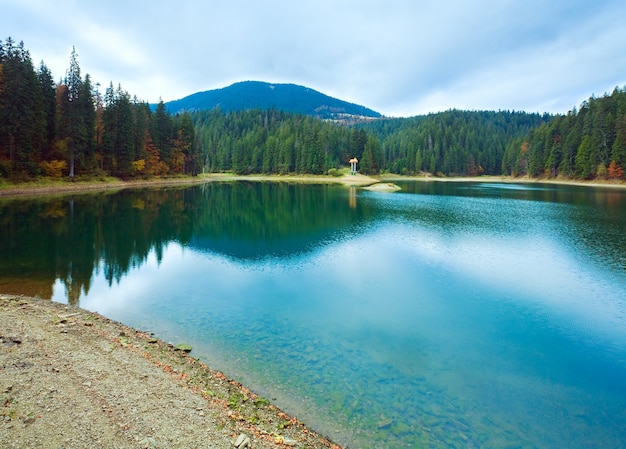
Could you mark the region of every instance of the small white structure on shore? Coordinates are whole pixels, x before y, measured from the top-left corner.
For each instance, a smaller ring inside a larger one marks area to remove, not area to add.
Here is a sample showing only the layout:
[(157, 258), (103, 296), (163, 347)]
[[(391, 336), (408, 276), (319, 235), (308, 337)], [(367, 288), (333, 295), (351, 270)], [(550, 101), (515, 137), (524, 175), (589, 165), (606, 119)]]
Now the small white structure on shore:
[(357, 168), (358, 159), (355, 157), (349, 161), (349, 162), (351, 166), (350, 172), (353, 176), (354, 175), (357, 173)]

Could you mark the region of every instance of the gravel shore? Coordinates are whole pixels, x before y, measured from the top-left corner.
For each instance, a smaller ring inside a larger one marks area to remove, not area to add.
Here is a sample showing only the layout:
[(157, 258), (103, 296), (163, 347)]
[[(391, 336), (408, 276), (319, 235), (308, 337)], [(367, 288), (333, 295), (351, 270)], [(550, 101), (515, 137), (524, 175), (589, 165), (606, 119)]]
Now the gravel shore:
[(138, 330), (133, 329), (94, 313), (45, 300), (0, 294), (0, 447), (5, 448), (201, 448), (236, 448), (235, 444), (244, 442), (241, 449), (249, 442), (249, 448), (335, 448), (339, 447), (236, 382), (198, 361), (185, 352)]

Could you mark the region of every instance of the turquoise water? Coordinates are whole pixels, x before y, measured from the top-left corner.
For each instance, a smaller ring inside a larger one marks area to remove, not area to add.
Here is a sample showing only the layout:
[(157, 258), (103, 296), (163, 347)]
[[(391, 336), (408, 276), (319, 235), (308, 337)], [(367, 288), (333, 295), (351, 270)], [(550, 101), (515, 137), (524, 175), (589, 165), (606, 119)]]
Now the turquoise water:
[[(101, 230), (84, 232), (98, 242), (90, 277), (72, 297), (83, 307), (154, 333), (167, 340), (192, 344), (194, 355), (242, 382), (323, 433), (348, 447), (501, 448), (626, 448), (626, 190), (539, 185), (460, 183), (404, 183), (402, 192), (391, 194), (348, 189), (340, 186), (306, 186), (241, 183), (179, 190), (155, 199), (142, 192), (126, 193), (127, 199), (72, 199), (72, 219), (78, 221), (79, 211), (99, 201), (100, 227), (116, 222), (115, 242), (132, 234), (120, 247), (137, 246), (144, 249), (122, 257)], [(52, 299), (68, 302), (68, 279), (53, 278)], [(108, 210), (126, 211), (115, 219), (107, 219)], [(52, 206), (37, 204), (38, 217)], [(153, 233), (174, 226), (164, 236)], [(120, 201), (110, 209), (106, 201)]]

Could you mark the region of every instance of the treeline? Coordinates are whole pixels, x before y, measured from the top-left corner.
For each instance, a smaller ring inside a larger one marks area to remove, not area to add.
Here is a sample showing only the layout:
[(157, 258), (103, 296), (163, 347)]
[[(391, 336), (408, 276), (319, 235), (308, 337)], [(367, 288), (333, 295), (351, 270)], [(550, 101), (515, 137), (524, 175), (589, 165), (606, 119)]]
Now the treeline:
[(192, 113), (205, 161), (206, 171), (233, 171), (240, 174), (259, 173), (307, 173), (320, 174), (346, 165), (353, 156), (359, 160), (359, 171), (364, 174), (374, 174), (384, 171), (405, 174), (417, 174), (424, 172), (449, 176), (460, 175), (500, 174), (506, 146), (512, 138), (525, 136), (534, 128), (549, 120), (550, 116), (520, 112), (452, 111), (405, 119), (380, 119), (355, 127), (347, 127), (301, 115), (296, 115), (274, 110), (258, 110), (224, 113), (218, 109)]
[(536, 127), (551, 120), (549, 115), (532, 114), (523, 112), (497, 111), (470, 111), (450, 110), (448, 111), (409, 118), (387, 119), (371, 122), (364, 127), (380, 140), (384, 151), (385, 169), (393, 173), (406, 174), (418, 174), (422, 172), (448, 176), (474, 176), (483, 174), (494, 175), (500, 174), (505, 149), (512, 138), (523, 136)]
[(587, 179), (624, 179), (624, 168), (626, 168), (626, 88), (615, 88), (611, 95), (606, 94), (600, 98), (591, 97), (588, 101), (583, 102), (578, 110), (574, 109), (567, 114), (558, 116), (543, 125), (533, 129), (524, 137), (511, 140), (507, 146), (502, 165), (502, 173), (508, 175), (538, 177), (560, 177)]
[(170, 115), (161, 101), (154, 109), (111, 83), (102, 96), (88, 75), (82, 78), (76, 52), (72, 52), (66, 76), (56, 84), (44, 62), (36, 70), (24, 45), (8, 38), (4, 43), (0, 41), (0, 177), (19, 179), (40, 176), (112, 175), (123, 178), (230, 171), (240, 174), (331, 173), (346, 165), (351, 158), (358, 157), (360, 173), (373, 174), (385, 171), (402, 174), (428, 173), (443, 176), (510, 175), (514, 176), (623, 179), (626, 166), (626, 90), (617, 88), (611, 95), (590, 99), (565, 115), (554, 116), (511, 111), (450, 111), (409, 118), (379, 119), (352, 126), (272, 109), (223, 112), (219, 109)]
[(88, 74), (82, 79), (76, 51), (72, 52), (68, 70), (60, 82), (56, 83), (44, 62), (35, 70), (29, 53), (22, 42), (16, 44), (10, 37), (0, 43), (0, 176), (15, 179), (31, 178), (41, 175), (56, 177), (83, 175), (98, 176), (111, 175), (123, 178), (172, 174), (197, 174), (200, 169), (200, 158), (193, 125), (188, 113), (172, 117), (161, 102), (153, 114), (148, 104), (131, 96), (119, 86), (114, 88), (112, 82), (102, 96)]
[(231, 171), (241, 174), (261, 173), (272, 174), (304, 173), (313, 174), (322, 174), (341, 167), (353, 157), (359, 158), (361, 173), (376, 173), (384, 168), (384, 157), (379, 141), (361, 129), (352, 129), (304, 115), (294, 114), (276, 110), (258, 110), (240, 111), (225, 113), (217, 108), (209, 111), (193, 112), (193, 117), (199, 142), (205, 159), (205, 169), (210, 172)]

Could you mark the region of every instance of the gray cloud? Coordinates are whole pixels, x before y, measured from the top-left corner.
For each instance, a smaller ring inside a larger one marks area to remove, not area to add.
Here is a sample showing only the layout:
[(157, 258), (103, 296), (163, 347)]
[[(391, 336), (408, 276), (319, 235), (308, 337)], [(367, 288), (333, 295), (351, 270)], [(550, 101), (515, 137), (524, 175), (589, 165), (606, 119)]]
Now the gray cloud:
[(42, 58), (58, 80), (66, 70), (72, 45), (76, 46), (82, 71), (105, 86), (111, 82), (147, 101), (174, 100), (198, 91), (222, 87), (241, 80), (299, 83), (342, 99), (366, 105), (387, 115), (413, 115), (453, 108), (472, 109), (508, 109), (564, 113), (592, 94), (600, 95), (626, 83), (626, 59), (622, 54), (626, 44), (626, 4), (620, 0), (553, 2), (540, 0), (518, 1), (388, 1), (324, 0), (295, 2), (272, 0), (261, 2), (241, 0), (198, 2), (183, 0), (174, 3), (140, 0), (99, 2), (24, 0), (19, 2), (0, 0), (2, 40), (8, 36), (24, 41), (37, 65)]

